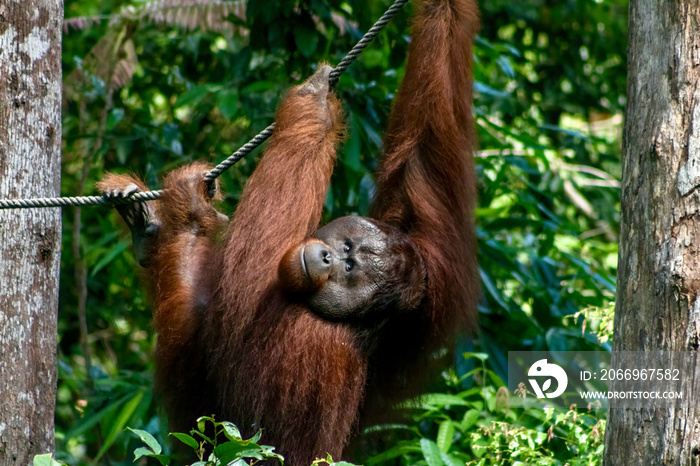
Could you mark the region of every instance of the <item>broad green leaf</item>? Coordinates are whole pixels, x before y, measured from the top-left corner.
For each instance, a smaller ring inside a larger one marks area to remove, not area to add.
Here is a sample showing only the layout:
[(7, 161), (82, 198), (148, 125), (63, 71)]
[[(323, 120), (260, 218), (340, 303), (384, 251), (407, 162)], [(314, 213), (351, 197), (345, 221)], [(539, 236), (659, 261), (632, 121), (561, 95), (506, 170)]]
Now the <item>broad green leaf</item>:
[(202, 434), (205, 432), (206, 427), (206, 423), (209, 422), (216, 424), (215, 420), (213, 417), (209, 416), (201, 416), (201, 417), (197, 419), (197, 428), (199, 432), (197, 433)]
[(465, 466), (465, 461), (459, 459), (452, 455), (448, 453), (443, 453), (442, 452), (441, 457), (446, 466)]
[(257, 448), (257, 444), (242, 444), (234, 441), (230, 441), (219, 445), (214, 448), (214, 454), (220, 459), (223, 464), (227, 464), (243, 456), (242, 453)]
[(63, 464), (53, 459), (52, 453), (43, 454), (37, 455), (33, 458), (33, 466), (60, 466)]
[(440, 450), (435, 442), (433, 442), (423, 437), (420, 441), (421, 449), (428, 466), (444, 466), (444, 462), (442, 461), (441, 454)]
[(427, 409), (442, 408), (448, 406), (466, 406), (469, 404), (462, 398), (455, 395), (439, 393), (431, 393), (419, 397), (417, 401), (423, 409)]
[(462, 355), (465, 359), (469, 359), (472, 358), (477, 359), (482, 362), (488, 360), (489, 355), (487, 353), (479, 352), (466, 352), (462, 353)]
[(242, 458), (250, 458), (258, 460), (262, 460), (264, 458), (263, 457), (260, 450), (258, 449), (246, 449), (238, 455)]
[(176, 438), (186, 445), (194, 449), (196, 449), (199, 447), (199, 443), (191, 436), (184, 433), (172, 433), (168, 434)]
[(478, 410), (472, 409), (467, 411), (464, 416), (461, 423), (461, 430), (466, 432), (473, 426), (477, 423), (478, 419), (481, 417), (481, 413)]
[(441, 452), (445, 453), (450, 449), (454, 435), (455, 431), (454, 425), (451, 420), (445, 420), (440, 424), (437, 435), (436, 442)]
[(150, 448), (153, 453), (160, 454), (162, 451), (162, 447), (154, 437), (149, 433), (143, 430), (128, 428), (127, 429), (136, 435)]
[(221, 425), (224, 429), (224, 433), (229, 440), (242, 440), (241, 434), (238, 428), (231, 422), (226, 421), (221, 423)]
[(134, 462), (143, 457), (148, 457), (153, 458), (159, 461), (162, 466), (166, 466), (170, 463), (171, 459), (168, 455), (157, 454), (153, 453), (145, 447), (138, 447), (134, 452), (135, 457)]
[(153, 451), (145, 447), (139, 447), (134, 450), (134, 462), (142, 457), (146, 456), (146, 457), (150, 456), (154, 454)]

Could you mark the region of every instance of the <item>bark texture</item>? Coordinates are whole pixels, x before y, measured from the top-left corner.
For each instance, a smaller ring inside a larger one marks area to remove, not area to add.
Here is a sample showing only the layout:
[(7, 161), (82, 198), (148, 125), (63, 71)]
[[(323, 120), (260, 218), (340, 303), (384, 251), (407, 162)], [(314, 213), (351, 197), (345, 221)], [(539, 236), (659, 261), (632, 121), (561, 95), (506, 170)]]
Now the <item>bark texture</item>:
[[(60, 208), (44, 209), (0, 210), (0, 465), (30, 465), (35, 454), (54, 452), (54, 416), (56, 381), (56, 363), (58, 288), (61, 228)], [(61, 31), (63, 16), (63, 2), (59, 0), (0, 0), (0, 198), (22, 198), (58, 196), (60, 189), (61, 107)]]
[[(697, 352), (700, 345), (700, 176), (700, 3), (696, 0), (631, 0), (629, 18), (630, 38), (628, 56), (628, 100), (623, 149), (622, 214), (614, 346), (615, 351), (665, 350)], [(612, 409), (607, 420), (605, 460), (607, 465), (679, 465), (700, 464), (700, 367), (691, 367), (691, 371), (682, 374), (683, 379), (675, 388), (683, 392), (683, 397), (667, 404), (650, 402), (643, 409)]]

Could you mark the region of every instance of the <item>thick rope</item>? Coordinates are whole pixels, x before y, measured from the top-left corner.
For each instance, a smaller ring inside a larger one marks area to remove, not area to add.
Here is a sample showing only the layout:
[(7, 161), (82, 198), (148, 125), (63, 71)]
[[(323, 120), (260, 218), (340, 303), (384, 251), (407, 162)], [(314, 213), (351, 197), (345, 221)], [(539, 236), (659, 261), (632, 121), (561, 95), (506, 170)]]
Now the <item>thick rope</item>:
[[(31, 208), (103, 205), (110, 206), (140, 201), (154, 200), (162, 195), (163, 190), (139, 192), (124, 198), (110, 198), (99, 196), (68, 197), (23, 199), (0, 199), (0, 209)], [(339, 77), (385, 26), (409, 0), (396, 0), (382, 16), (364, 35), (360, 40), (332, 71), (329, 77), (329, 83), (332, 88), (338, 83)], [(270, 137), (274, 130), (274, 122), (205, 175), (206, 181), (211, 182)]]

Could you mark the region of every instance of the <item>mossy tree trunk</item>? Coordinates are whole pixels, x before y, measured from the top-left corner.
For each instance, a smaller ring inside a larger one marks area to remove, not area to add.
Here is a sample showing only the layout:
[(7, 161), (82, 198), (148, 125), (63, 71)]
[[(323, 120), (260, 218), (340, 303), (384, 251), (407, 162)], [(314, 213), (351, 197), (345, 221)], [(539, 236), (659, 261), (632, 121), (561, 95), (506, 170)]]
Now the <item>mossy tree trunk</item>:
[[(629, 13), (628, 98), (623, 146), (622, 220), (621, 224), (617, 302), (615, 320), (614, 351), (646, 351), (661, 350), (697, 352), (700, 347), (700, 114), (700, 2), (696, 0), (631, 0)], [(649, 402), (640, 409), (614, 409), (610, 410), (606, 432), (605, 463), (612, 466), (631, 465), (681, 465), (700, 464), (700, 386), (700, 367), (684, 373), (678, 387), (683, 393), (683, 398), (667, 402)]]
[[(0, 465), (30, 465), (35, 454), (54, 452), (54, 413), (57, 376), (56, 366), (58, 288), (61, 235), (61, 209), (0, 210)], [(61, 39), (64, 3), (60, 0), (0, 0), (0, 198), (56, 197), (60, 191), (61, 108)]]

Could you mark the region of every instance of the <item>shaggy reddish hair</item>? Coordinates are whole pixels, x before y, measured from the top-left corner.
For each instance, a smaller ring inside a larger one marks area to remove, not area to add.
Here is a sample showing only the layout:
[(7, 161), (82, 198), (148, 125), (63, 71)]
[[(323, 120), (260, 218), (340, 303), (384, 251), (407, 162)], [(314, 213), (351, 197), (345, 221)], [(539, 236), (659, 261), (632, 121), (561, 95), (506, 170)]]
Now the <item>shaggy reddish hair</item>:
[[(418, 6), (406, 74), (392, 112), (385, 140), (385, 154), (377, 174), (378, 190), (370, 215), (397, 239), (392, 245), (417, 260), (413, 264), (403, 263), (396, 275), (422, 274), (419, 305), (368, 334), (347, 323), (326, 320), (311, 312), (305, 305), (290, 301), (281, 289), (278, 269), (285, 253), (314, 234), (320, 222), (342, 128), (341, 105), (332, 95), (321, 113), (317, 97), (294, 88), (283, 101), (277, 115), (275, 132), (259, 165), (248, 182), (222, 245), (217, 240), (222, 224), (220, 216), (210, 205), (206, 185), (194, 182), (207, 167), (197, 164), (178, 170), (165, 179), (166, 194), (155, 206), (161, 223), (151, 267), (155, 301), (154, 322), (158, 332), (156, 384), (169, 414), (171, 430), (188, 431), (198, 416), (215, 413), (218, 420), (231, 420), (249, 434), (263, 427), (265, 442), (276, 446), (289, 465), (305, 465), (329, 453), (339, 460), (350, 438), (364, 420), (387, 411), (396, 401), (418, 394), (434, 366), (436, 349), (450, 346), (456, 332), (467, 328), (474, 322), (479, 285), (472, 214), (477, 194), (472, 155), (476, 142), (472, 112), (472, 45), (478, 26), (478, 11), (474, 0), (425, 0)], [(116, 176), (103, 182), (102, 189), (139, 181)]]

